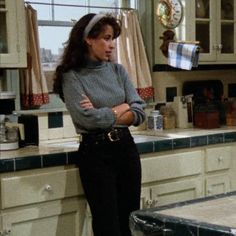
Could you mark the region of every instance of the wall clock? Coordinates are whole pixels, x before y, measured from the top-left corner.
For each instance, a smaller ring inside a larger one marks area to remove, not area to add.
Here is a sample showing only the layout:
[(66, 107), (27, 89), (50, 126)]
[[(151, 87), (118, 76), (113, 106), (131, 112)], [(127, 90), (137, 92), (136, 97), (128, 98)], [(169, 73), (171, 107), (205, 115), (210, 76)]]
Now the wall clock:
[(160, 22), (165, 28), (169, 29), (173, 29), (177, 27), (180, 24), (183, 17), (183, 8), (182, 4), (180, 0), (160, 0), (157, 6), (156, 14)]

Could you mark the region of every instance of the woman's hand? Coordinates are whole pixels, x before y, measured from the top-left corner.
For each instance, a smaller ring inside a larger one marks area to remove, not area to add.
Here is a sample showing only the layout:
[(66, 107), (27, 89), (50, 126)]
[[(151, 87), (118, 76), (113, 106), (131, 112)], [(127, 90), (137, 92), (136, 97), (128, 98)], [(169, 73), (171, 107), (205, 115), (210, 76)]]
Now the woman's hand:
[(113, 111), (113, 113), (114, 111), (117, 116), (116, 124), (125, 125), (131, 125), (133, 121), (134, 117), (134, 115), (132, 111), (130, 111), (130, 107), (129, 104), (125, 103), (121, 104), (112, 108)]
[(90, 109), (94, 108), (93, 104), (92, 103), (88, 97), (86, 95), (82, 94), (83, 98), (80, 102), (80, 105), (81, 107), (86, 109)]
[(120, 117), (125, 113), (130, 110), (130, 108), (129, 104), (125, 103), (121, 104), (117, 106), (115, 106), (112, 108), (114, 112), (115, 111), (116, 111), (118, 119)]

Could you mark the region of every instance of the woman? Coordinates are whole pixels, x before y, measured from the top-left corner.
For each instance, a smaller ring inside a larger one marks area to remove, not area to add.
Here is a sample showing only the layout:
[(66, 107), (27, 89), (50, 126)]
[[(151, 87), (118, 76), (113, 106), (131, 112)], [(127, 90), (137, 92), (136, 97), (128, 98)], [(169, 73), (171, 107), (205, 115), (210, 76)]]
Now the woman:
[(141, 124), (145, 119), (144, 107), (145, 103), (138, 95), (130, 80), (128, 75), (123, 66), (119, 64), (111, 62), (112, 53), (114, 48), (114, 40), (120, 35), (121, 29), (119, 22), (115, 18), (110, 15), (94, 14), (87, 14), (80, 19), (75, 25), (72, 30), (63, 55), (61, 64), (57, 67), (54, 84), (54, 90), (65, 102), (67, 108), (71, 115), (75, 127), (78, 134), (81, 134), (82, 140), (80, 143), (78, 154), (78, 163), (81, 179), (85, 194), (91, 210), (93, 221), (92, 225), (93, 227), (94, 236), (126, 236), (131, 235), (129, 228), (129, 213), (139, 208), (140, 201), (141, 175), (140, 159), (133, 139), (129, 131), (128, 126)]

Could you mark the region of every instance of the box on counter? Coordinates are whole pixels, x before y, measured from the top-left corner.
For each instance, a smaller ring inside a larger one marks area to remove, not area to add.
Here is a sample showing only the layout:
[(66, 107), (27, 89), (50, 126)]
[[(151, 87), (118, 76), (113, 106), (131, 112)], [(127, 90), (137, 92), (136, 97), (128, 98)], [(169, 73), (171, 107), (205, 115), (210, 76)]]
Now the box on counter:
[(229, 113), (226, 114), (226, 125), (229, 126), (236, 126), (236, 111)]
[(219, 128), (220, 126), (220, 121), (219, 112), (217, 111), (203, 111), (201, 112), (199, 111), (194, 113), (194, 126), (198, 128), (208, 129)]

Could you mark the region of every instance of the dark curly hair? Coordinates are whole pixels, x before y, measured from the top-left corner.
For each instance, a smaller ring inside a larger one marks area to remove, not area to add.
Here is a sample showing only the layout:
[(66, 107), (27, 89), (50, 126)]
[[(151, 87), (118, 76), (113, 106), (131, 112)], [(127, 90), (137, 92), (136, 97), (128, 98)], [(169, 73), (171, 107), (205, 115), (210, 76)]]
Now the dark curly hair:
[[(62, 56), (60, 64), (57, 67), (54, 76), (53, 92), (59, 94), (60, 98), (64, 101), (63, 90), (62, 92), (63, 73), (64, 73), (72, 69), (79, 70), (85, 66), (86, 62), (85, 58), (88, 53), (88, 48), (86, 43), (84, 39), (84, 31), (86, 27), (90, 21), (96, 14), (90, 13), (81, 18), (74, 26), (71, 31)], [(97, 38), (102, 31), (103, 31), (105, 26), (109, 25), (113, 28), (114, 34), (113, 39), (117, 38), (121, 32), (121, 25), (120, 21), (110, 14), (106, 14), (94, 25), (88, 35), (88, 37), (93, 38)]]

